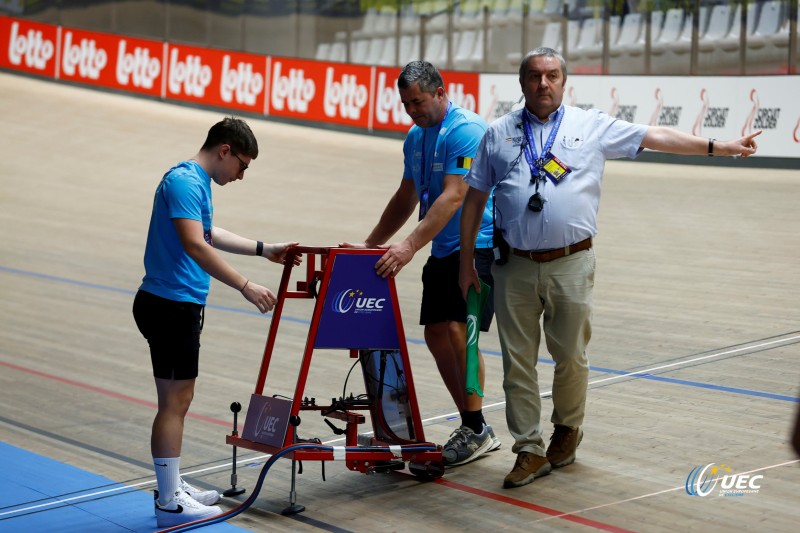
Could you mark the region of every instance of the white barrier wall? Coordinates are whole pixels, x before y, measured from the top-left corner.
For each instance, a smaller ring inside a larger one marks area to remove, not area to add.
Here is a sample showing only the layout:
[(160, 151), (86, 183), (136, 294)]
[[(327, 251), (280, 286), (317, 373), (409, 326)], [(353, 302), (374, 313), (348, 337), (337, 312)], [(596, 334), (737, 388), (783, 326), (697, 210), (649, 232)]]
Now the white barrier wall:
[[(335, 124), (357, 130), (406, 132), (410, 124), (394, 84), (401, 69), (276, 57), (205, 48), (74, 29), (0, 16), (0, 69), (164, 99), (307, 122)], [(568, 77), (565, 103), (581, 107), (595, 107), (630, 122), (669, 126), (704, 137), (732, 139), (761, 128), (758, 157), (787, 159), (790, 167), (800, 165), (800, 76), (778, 75), (770, 77), (636, 77), (580, 75)], [(519, 105), (522, 97), (517, 75), (443, 71), (444, 82), (451, 100), (492, 120)]]
[[(764, 131), (758, 139), (759, 149), (758, 156), (765, 157), (800, 158), (800, 100), (796, 95), (800, 94), (800, 76), (740, 77), (635, 77), (613, 76), (568, 76), (564, 103), (584, 108), (597, 108), (624, 120), (651, 125), (669, 126), (695, 135), (725, 140), (737, 138), (759, 129)], [(489, 122), (521, 104), (521, 93), (517, 75), (481, 75), (480, 80), (480, 112)]]

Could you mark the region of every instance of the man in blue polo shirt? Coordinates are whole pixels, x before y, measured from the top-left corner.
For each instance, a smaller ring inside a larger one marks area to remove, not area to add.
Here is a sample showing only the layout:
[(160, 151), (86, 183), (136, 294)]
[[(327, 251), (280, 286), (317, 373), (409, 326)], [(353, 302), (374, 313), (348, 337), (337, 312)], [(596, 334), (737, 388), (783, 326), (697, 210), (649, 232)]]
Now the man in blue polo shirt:
[[(458, 286), (460, 223), (461, 206), (467, 187), (463, 180), (488, 125), (480, 116), (449, 101), (441, 75), (430, 62), (414, 61), (405, 66), (398, 78), (398, 89), (406, 112), (414, 122), (407, 135), (404, 145), (404, 175), (397, 190), (388, 203), (378, 223), (362, 244), (343, 243), (343, 246), (381, 247), (387, 250), (375, 266), (381, 276), (396, 276), (420, 248), (432, 242), (431, 254), (422, 273), (423, 290), (420, 324), (424, 325), (425, 339), (445, 384), (459, 410), (462, 421), (443, 448), (443, 458), (446, 465), (464, 464), (500, 447), (500, 442), (483, 419), (481, 396), (465, 393), (466, 347), (466, 305)], [(489, 286), (493, 284), (490, 269), (492, 258), (492, 205), (486, 205), (475, 245), (481, 277)], [(384, 245), (413, 214), (419, 203), (419, 222), (413, 231), (401, 241)], [(490, 299), (481, 320), (481, 330), (487, 331), (493, 317), (493, 307)], [(483, 361), (480, 355), (480, 382), (483, 387)]]

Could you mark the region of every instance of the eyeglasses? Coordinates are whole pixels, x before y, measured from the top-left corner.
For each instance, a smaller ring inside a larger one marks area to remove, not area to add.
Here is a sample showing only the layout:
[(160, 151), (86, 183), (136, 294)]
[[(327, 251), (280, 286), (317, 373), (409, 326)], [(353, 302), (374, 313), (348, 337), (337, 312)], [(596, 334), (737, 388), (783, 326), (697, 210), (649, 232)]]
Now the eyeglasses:
[(245, 171), (249, 168), (249, 165), (244, 163), (244, 162), (231, 148), (230, 153), (234, 155), (239, 162), (240, 164), (240, 172), (244, 172)]

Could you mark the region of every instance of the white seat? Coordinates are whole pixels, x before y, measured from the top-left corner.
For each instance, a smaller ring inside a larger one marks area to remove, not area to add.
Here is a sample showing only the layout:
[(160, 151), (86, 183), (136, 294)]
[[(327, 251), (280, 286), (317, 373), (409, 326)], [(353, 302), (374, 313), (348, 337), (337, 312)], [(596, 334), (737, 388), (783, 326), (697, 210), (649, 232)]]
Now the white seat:
[[(727, 35), (720, 39), (717, 43), (716, 50), (722, 49), (727, 52), (738, 52), (740, 41), (741, 19), (741, 4), (738, 4), (732, 18), (732, 22), (731, 27)], [(748, 3), (747, 18), (747, 32), (748, 36), (754, 32), (757, 20), (757, 9), (758, 5), (754, 2)]]
[(562, 38), (561, 33), (562, 21), (554, 21), (546, 23), (540, 46), (551, 48), (557, 50), (562, 50)]
[[(563, 50), (562, 21), (553, 21), (546, 24), (541, 40), (538, 46), (551, 48), (563, 54)], [(567, 30), (569, 49), (574, 49), (577, 44), (577, 41), (580, 35), (580, 21), (576, 20), (569, 20), (567, 23)], [(507, 59), (508, 63), (515, 67), (519, 66), (523, 56), (521, 52), (516, 51), (508, 54)]]
[(457, 40), (458, 45), (454, 52), (453, 67), (459, 70), (470, 70), (481, 66), (483, 62), (483, 32), (476, 30), (466, 30), (460, 32)]
[[(610, 62), (609, 71), (614, 74), (642, 74), (645, 70), (645, 51), (647, 36), (647, 24), (644, 15), (637, 13), (628, 13), (623, 20), (619, 37), (616, 43), (610, 46), (609, 50)], [(659, 39), (665, 15), (663, 11), (655, 11), (651, 13), (650, 28), (650, 40), (651, 44)]]
[(365, 12), (361, 28), (353, 32), (352, 38), (355, 39), (367, 38), (374, 35), (378, 17), (378, 10), (374, 8), (368, 8)]
[(485, 48), (484, 43), (485, 41), (484, 32), (479, 30), (476, 34), (476, 40), (470, 60), (470, 69), (475, 70), (480, 70), (485, 71)]
[(759, 49), (768, 46), (770, 39), (780, 32), (786, 18), (783, 7), (782, 2), (778, 0), (771, 0), (763, 3), (759, 12), (758, 21), (754, 29), (753, 34), (748, 36), (747, 43), (748, 48)]
[(523, 13), (522, 0), (511, 0), (502, 5), (499, 10), (492, 11), (489, 22), (490, 28), (488, 65), (490, 69), (501, 70), (506, 64), (508, 55), (513, 52), (522, 53), (522, 17)]
[(732, 12), (731, 5), (726, 3), (713, 6), (709, 18), (707, 31), (700, 37), (699, 44), (699, 49), (701, 52), (713, 51), (716, 47), (717, 42), (723, 38), (728, 36), (730, 32), (732, 23)]
[(327, 60), (334, 62), (345, 62), (347, 59), (347, 54), (346, 43), (342, 42), (335, 42), (331, 44), (329, 54)]
[(367, 56), (365, 63), (368, 65), (378, 65), (383, 57), (383, 52), (389, 38), (381, 37), (375, 37), (369, 40), (369, 46)]
[[(729, 32), (724, 36), (719, 38), (713, 43), (708, 43), (713, 45), (710, 52), (706, 46), (700, 46), (699, 53), (699, 71), (704, 74), (739, 74), (740, 59), (741, 4), (738, 4), (733, 12)], [(757, 18), (757, 9), (758, 5), (754, 2), (749, 2), (747, 13), (747, 33), (749, 38), (755, 29)]]
[[(651, 72), (658, 75), (667, 74), (673, 75), (682, 74), (687, 75), (691, 73), (691, 61), (690, 54), (692, 50), (693, 13), (686, 13), (681, 32), (677, 39), (669, 42), (660, 41), (658, 47), (653, 49), (653, 55), (651, 59)], [(698, 38), (705, 36), (709, 9), (705, 6), (701, 6), (699, 12)]]
[(379, 12), (374, 27), (372, 36), (383, 37), (392, 36), (396, 35), (396, 27), (398, 14), (394, 7), (384, 6)]
[(644, 16), (640, 13), (628, 13), (623, 19), (617, 42), (610, 46), (609, 53), (613, 56), (621, 56), (628, 48), (635, 48), (640, 44), (640, 39), (643, 34)]
[(384, 40), (380, 55), (374, 63), (369, 63), (378, 66), (394, 66), (396, 58), (396, 41), (395, 37), (386, 37)]
[(440, 68), (445, 68), (447, 64), (447, 36), (443, 33), (435, 33), (433, 34), (427, 34), (423, 59), (430, 62)]
[[(576, 44), (569, 48), (569, 53), (572, 70), (577, 73), (602, 73), (602, 60), (604, 48), (603, 35), (603, 20), (598, 18), (585, 20), (581, 32), (581, 38)], [(621, 32), (621, 17), (612, 15), (609, 19), (609, 38), (608, 43), (609, 49), (617, 43)]]
[(401, 36), (399, 54), (400, 66), (404, 66), (412, 61), (420, 59), (420, 36), (418, 35), (405, 35)]
[(367, 63), (369, 54), (370, 44), (370, 39), (359, 39), (351, 42), (350, 55), (350, 62), (358, 64), (363, 64)]
[(788, 12), (784, 3), (778, 0), (771, 0), (762, 4), (757, 25), (752, 35), (748, 35), (746, 56), (748, 67), (748, 73), (771, 74), (788, 73), (788, 51), (789, 35)]
[[(679, 54), (688, 54), (691, 50), (693, 27), (693, 13), (687, 13), (682, 32), (676, 41), (672, 43), (667, 47), (669, 51)], [(708, 21), (709, 10), (708, 6), (700, 6), (699, 11), (698, 39), (702, 39), (705, 35), (708, 27)]]
[(324, 42), (322, 43), (318, 43), (315, 55), (315, 60), (322, 61), (327, 61), (330, 59), (330, 55), (332, 43)]
[(664, 23), (657, 39), (653, 39), (651, 45), (651, 53), (654, 55), (660, 55), (666, 53), (667, 47), (678, 40), (683, 30), (685, 15), (683, 9), (678, 8), (668, 9), (664, 17)]
[[(580, 27), (579, 34), (575, 46), (568, 48), (566, 58), (571, 72), (578, 73), (586, 73), (592, 70), (588, 64), (590, 61), (588, 55), (590, 50), (594, 50), (602, 46), (602, 19), (596, 18), (590, 18), (583, 21)], [(598, 53), (593, 59), (599, 57)]]

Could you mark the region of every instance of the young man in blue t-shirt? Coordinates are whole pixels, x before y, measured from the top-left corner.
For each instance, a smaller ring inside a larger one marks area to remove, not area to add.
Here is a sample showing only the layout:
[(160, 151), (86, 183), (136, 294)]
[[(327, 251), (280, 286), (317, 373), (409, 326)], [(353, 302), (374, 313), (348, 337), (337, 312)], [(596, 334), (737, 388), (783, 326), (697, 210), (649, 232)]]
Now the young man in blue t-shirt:
[(257, 142), (247, 123), (237, 118), (226, 118), (210, 128), (204, 145), (194, 157), (175, 166), (164, 175), (156, 190), (144, 257), (145, 276), (133, 303), (133, 314), (139, 329), (149, 344), (158, 400), (158, 411), (152, 426), (151, 447), (158, 486), (155, 505), (158, 527), (168, 527), (220, 514), (220, 508), (214, 505), (220, 498), (216, 491), (201, 491), (180, 479), (179, 466), (185, 416), (193, 399), (195, 380), (198, 375), (199, 341), (203, 323), (203, 311), (209, 290), (211, 276), (237, 290), (264, 314), (276, 305), (276, 296), (267, 288), (250, 281), (226, 262), (218, 250), (244, 255), (259, 255), (277, 263), (283, 263), (288, 248), (298, 243), (267, 244), (242, 237), (213, 225), (211, 181), (223, 185), (243, 179), (250, 162), (258, 156)]

